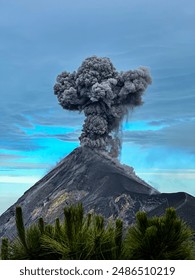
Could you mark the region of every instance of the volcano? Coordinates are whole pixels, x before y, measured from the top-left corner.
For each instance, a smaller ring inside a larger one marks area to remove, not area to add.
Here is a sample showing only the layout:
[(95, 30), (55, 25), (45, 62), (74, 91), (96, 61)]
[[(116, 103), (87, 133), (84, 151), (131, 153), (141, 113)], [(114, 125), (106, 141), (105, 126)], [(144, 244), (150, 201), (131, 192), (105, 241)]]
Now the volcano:
[(120, 164), (118, 160), (110, 158), (106, 153), (98, 152), (87, 147), (79, 147), (58, 163), (53, 170), (52, 170), (22, 195), (19, 200), (0, 216), (0, 238), (5, 236), (12, 238), (16, 235), (15, 220), (15, 208), (18, 204), (22, 207), (23, 211), (25, 225), (28, 226), (35, 222), (42, 216), (47, 223), (53, 223), (57, 217), (63, 220), (63, 209), (67, 206), (76, 204), (80, 202), (82, 203), (86, 213), (93, 213), (100, 214), (108, 220), (119, 218), (123, 220), (125, 225), (132, 225), (135, 221), (135, 216), (137, 211), (146, 211), (150, 217), (155, 215), (159, 216), (164, 214), (166, 208), (170, 207), (174, 207), (178, 215), (193, 229), (195, 229), (195, 197), (184, 192), (172, 193), (161, 193), (138, 177), (135, 173), (132, 167)]

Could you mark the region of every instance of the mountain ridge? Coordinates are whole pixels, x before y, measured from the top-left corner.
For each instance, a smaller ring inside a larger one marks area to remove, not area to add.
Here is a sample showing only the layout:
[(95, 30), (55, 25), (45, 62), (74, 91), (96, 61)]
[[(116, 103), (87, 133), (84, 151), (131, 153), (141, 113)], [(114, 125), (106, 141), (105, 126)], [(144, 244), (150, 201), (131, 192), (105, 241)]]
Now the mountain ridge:
[(129, 225), (135, 222), (135, 216), (137, 211), (146, 211), (149, 216), (162, 215), (167, 207), (174, 207), (179, 215), (195, 230), (195, 197), (183, 192), (175, 193), (161, 193), (157, 190), (145, 182), (135, 174), (132, 167), (126, 166), (119, 163), (119, 161), (112, 159), (105, 154), (86, 147), (79, 147), (74, 150), (57, 164), (52, 170), (30, 188), (9, 208), (0, 216), (0, 237), (6, 236), (12, 237), (16, 234), (15, 223), (15, 209), (16, 205), (20, 205), (23, 210), (25, 226), (28, 226), (37, 221), (39, 217), (43, 217), (46, 222), (53, 223), (57, 217), (63, 220), (63, 211), (64, 207), (81, 202), (86, 212), (92, 212), (103, 215), (108, 220), (119, 218), (123, 219), (125, 225)]

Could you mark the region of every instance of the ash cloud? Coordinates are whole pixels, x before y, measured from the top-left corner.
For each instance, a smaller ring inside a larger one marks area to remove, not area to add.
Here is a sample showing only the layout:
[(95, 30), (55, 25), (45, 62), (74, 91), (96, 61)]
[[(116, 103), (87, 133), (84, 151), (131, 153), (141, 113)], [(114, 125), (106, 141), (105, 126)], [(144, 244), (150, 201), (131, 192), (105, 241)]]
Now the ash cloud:
[(81, 145), (96, 149), (105, 150), (109, 152), (113, 157), (117, 157), (120, 151), (121, 145), (121, 140), (118, 133), (123, 119), (128, 114), (128, 110), (143, 104), (142, 96), (148, 85), (151, 84), (151, 77), (147, 68), (141, 67), (135, 70), (130, 70), (121, 72), (117, 72), (109, 58), (101, 58), (93, 56), (84, 60), (78, 70), (72, 73), (64, 72), (57, 76), (56, 83), (54, 86), (54, 92), (57, 96), (60, 105), (67, 110), (84, 112), (85, 117), (82, 132), (79, 138)]

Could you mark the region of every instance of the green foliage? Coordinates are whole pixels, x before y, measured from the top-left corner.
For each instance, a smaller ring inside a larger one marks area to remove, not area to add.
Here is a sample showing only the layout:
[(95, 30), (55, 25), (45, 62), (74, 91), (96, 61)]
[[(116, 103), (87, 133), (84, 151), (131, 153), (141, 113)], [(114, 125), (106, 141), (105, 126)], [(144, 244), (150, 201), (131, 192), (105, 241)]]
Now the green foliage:
[(116, 220), (115, 235), (114, 235), (116, 247), (115, 251), (115, 255), (114, 259), (116, 259), (118, 255), (119, 256), (121, 255), (122, 245), (123, 229), (123, 222), (120, 220), (118, 219)]
[(165, 215), (161, 217), (148, 218), (145, 212), (138, 212), (136, 216), (136, 224), (128, 229), (124, 230), (122, 221), (118, 219), (114, 222), (106, 224), (102, 216), (89, 214), (85, 216), (82, 205), (78, 204), (77, 206), (71, 206), (64, 209), (64, 221), (62, 222), (57, 218), (53, 225), (45, 223), (41, 217), (37, 224), (33, 224), (25, 230), (23, 219), (22, 210), (19, 206), (16, 209), (16, 219), (17, 237), (12, 243), (6, 238), (2, 238), (1, 253), (1, 259), (56, 259), (78, 260), (119, 259), (192, 259), (194, 256), (194, 234), (186, 224), (181, 219), (177, 217), (175, 210), (171, 208), (167, 209)]
[(44, 221), (43, 218), (39, 218), (38, 222), (38, 226), (41, 233), (43, 234), (45, 229)]
[(26, 247), (27, 249), (26, 241), (25, 226), (24, 228), (23, 217), (22, 210), (20, 206), (17, 206), (16, 209), (16, 224), (18, 235), (19, 238), (21, 242), (25, 249)]
[(16, 223), (17, 233), (18, 235), (14, 242), (9, 244), (10, 250), (9, 255), (9, 259), (16, 259), (14, 260), (27, 259), (32, 260), (43, 259), (44, 253), (41, 246), (41, 236), (44, 228), (43, 227), (43, 220), (42, 222), (40, 218), (39, 220), (39, 224), (37, 225), (35, 224), (26, 229), (25, 230), (23, 219), (23, 215), (21, 207), (17, 206), (16, 209)]
[(154, 259), (158, 260), (163, 259), (193, 259), (193, 253), (194, 243), (192, 240), (193, 233), (189, 227), (179, 218), (177, 217), (176, 212), (173, 208), (168, 208), (164, 216), (160, 217), (147, 218), (146, 213), (142, 212), (138, 212), (136, 216), (136, 224), (128, 230), (128, 232), (124, 241), (123, 254), (124, 259)]
[(78, 206), (74, 207), (65, 208), (64, 213), (65, 220), (63, 224), (60, 224), (59, 219), (56, 220), (53, 233), (49, 236), (46, 234), (43, 235), (42, 240), (42, 245), (47, 252), (55, 252), (59, 259), (111, 259), (118, 255), (112, 253), (116, 247), (114, 236), (114, 228), (110, 225), (106, 227), (104, 224), (104, 219), (100, 216), (93, 216), (89, 213), (85, 218), (82, 205), (80, 203)]
[(1, 251), (1, 259), (4, 260), (8, 260), (9, 258), (9, 242), (8, 238), (2, 238)]
[(37, 225), (31, 225), (25, 232), (25, 244), (23, 241), (20, 237), (16, 239), (12, 245), (11, 244), (12, 250), (12, 259), (27, 259), (31, 260), (42, 259), (41, 255), (42, 255), (41, 243), (40, 241), (41, 233)]

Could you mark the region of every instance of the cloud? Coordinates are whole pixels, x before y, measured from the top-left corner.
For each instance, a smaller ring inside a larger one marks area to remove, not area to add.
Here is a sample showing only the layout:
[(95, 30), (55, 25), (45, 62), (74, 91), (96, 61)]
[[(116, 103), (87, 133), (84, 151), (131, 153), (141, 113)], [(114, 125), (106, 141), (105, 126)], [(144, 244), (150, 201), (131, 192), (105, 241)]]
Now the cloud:
[(157, 189), (161, 192), (177, 192), (181, 191), (181, 192), (185, 191), (191, 194), (191, 195), (195, 195), (194, 185), (195, 177), (195, 169), (189, 169), (191, 170), (185, 169), (167, 170), (161, 169), (157, 170), (153, 169), (148, 169), (147, 172), (141, 171), (136, 173), (140, 176), (140, 177)]
[[(81, 128), (84, 116), (78, 113), (66, 112), (61, 113), (61, 109), (59, 113), (54, 109), (50, 108), (33, 110), (23, 110), (18, 109), (14, 114), (11, 110), (5, 108), (2, 112), (3, 118), (1, 118), (0, 123), (0, 132), (1, 136), (0, 143), (0, 149), (10, 151), (35, 151), (44, 149), (43, 145), (39, 143), (39, 138), (47, 138), (51, 137), (62, 138), (65, 136), (68, 131), (75, 131), (79, 127)], [(78, 137), (76, 136), (75, 140), (77, 141)]]
[(174, 177), (186, 179), (195, 179), (195, 169), (190, 169), (190, 171), (187, 169), (180, 169), (172, 170), (160, 169), (156, 170), (154, 169), (150, 169), (152, 170), (147, 170), (147, 172), (145, 172), (141, 171), (140, 174), (145, 175), (152, 175), (161, 176), (165, 177), (166, 176), (170, 178), (174, 176)]
[[(123, 135), (123, 140), (126, 142), (132, 142), (136, 144), (140, 145), (144, 147), (169, 147), (181, 149), (195, 154), (195, 129), (194, 131), (195, 123), (195, 119), (192, 119), (188, 121), (179, 121), (168, 126), (166, 126), (159, 130), (137, 131), (125, 131)], [(151, 122), (150, 124), (156, 125), (161, 123), (157, 122), (155, 123)]]
[(16, 159), (17, 160), (25, 157), (21, 155), (19, 155), (13, 154), (15, 155), (11, 154), (8, 154), (4, 153), (6, 154), (1, 154), (0, 157), (0, 161), (1, 159), (0, 164), (1, 166), (1, 161), (4, 160), (10, 161), (9, 160), (11, 159), (12, 160)]
[(39, 177), (29, 176), (0, 176), (0, 183), (19, 183), (24, 184), (28, 183), (32, 184), (36, 183), (39, 179)]
[(13, 169), (26, 169), (24, 170), (33, 169), (46, 169), (50, 167), (50, 164), (43, 163), (29, 162), (14, 162), (14, 155), (13, 158), (11, 162), (0, 162), (0, 167), (9, 168), (9, 167)]

